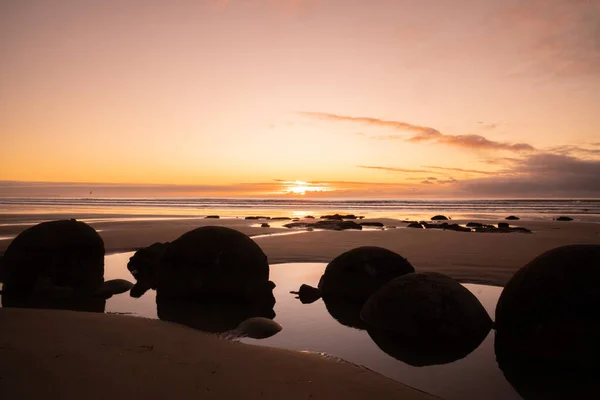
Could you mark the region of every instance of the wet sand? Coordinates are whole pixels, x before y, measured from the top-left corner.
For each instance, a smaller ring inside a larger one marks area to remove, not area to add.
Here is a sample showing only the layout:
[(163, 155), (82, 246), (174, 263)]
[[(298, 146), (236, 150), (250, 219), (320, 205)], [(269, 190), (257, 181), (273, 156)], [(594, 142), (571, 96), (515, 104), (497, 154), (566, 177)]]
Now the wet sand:
[(49, 310), (0, 309), (0, 398), (13, 399), (29, 398), (94, 399), (163, 399), (167, 398), (238, 399), (390, 399), (421, 400), (437, 398), (353, 364), (319, 355), (251, 345), (228, 341), (168, 322), (131, 317), (78, 312)]
[[(569, 244), (600, 244), (600, 224), (595, 223), (546, 221), (516, 221), (510, 225), (527, 227), (533, 234), (513, 233), (485, 233), (424, 230), (408, 228), (399, 220), (385, 219), (367, 220), (363, 221), (380, 221), (387, 225), (396, 225), (398, 229), (354, 231), (316, 231), (290, 235), (259, 236), (255, 239), (267, 255), (271, 264), (289, 262), (328, 262), (341, 253), (356, 247), (368, 245), (385, 247), (404, 256), (420, 271), (433, 271), (443, 273), (465, 282), (471, 282), (504, 285), (519, 268), (543, 252), (556, 247)], [(199, 226), (214, 225), (228, 226), (250, 235), (280, 234), (291, 231), (286, 228), (268, 228), (252, 227), (257, 221), (234, 219), (194, 219), (139, 221), (95, 222), (91, 223), (100, 233), (104, 240), (107, 253), (130, 251), (158, 242), (171, 241), (186, 232)], [(0, 235), (16, 235), (28, 226), (0, 226)], [(0, 240), (0, 252), (4, 251), (11, 240)], [(496, 223), (500, 221), (479, 221), (485, 223)], [(469, 221), (450, 221), (464, 224)]]

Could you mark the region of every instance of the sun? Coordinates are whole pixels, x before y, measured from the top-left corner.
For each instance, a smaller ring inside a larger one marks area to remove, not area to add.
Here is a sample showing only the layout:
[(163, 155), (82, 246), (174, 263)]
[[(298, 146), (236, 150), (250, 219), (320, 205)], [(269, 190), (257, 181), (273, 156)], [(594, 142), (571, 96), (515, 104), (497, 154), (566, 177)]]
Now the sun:
[(331, 190), (331, 189), (323, 185), (314, 184), (302, 181), (297, 180), (293, 181), (284, 182), (284, 189), (287, 194), (291, 194), (304, 195), (308, 192), (323, 192)]

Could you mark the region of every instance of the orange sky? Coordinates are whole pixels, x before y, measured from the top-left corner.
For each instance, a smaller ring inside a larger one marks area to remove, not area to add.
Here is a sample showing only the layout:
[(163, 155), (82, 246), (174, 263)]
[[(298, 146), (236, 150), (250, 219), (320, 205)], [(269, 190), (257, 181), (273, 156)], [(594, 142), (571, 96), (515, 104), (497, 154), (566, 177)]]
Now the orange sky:
[[(275, 195), (317, 187), (328, 191), (308, 192), (306, 196), (399, 197), (423, 196), (490, 197), (525, 196), (600, 197), (600, 0), (372, 0), (130, 0), (62, 0), (8, 0), (0, 3), (0, 181), (118, 183), (184, 186), (155, 192), (201, 195)], [(16, 195), (15, 187), (44, 187), (47, 194), (49, 185), (0, 182), (0, 195)], [(307, 184), (284, 183), (299, 180)]]

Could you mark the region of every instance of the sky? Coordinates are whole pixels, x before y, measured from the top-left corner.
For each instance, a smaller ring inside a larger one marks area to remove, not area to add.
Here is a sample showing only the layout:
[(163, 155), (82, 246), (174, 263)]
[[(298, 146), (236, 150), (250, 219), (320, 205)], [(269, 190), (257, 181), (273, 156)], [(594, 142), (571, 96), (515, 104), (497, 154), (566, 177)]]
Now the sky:
[(170, 1), (148, 0), (0, 0), (0, 196), (39, 195), (82, 195), (93, 189), (97, 195), (283, 196), (393, 198), (421, 197), (502, 198), (529, 197), (600, 198), (600, 0), (174, 0)]

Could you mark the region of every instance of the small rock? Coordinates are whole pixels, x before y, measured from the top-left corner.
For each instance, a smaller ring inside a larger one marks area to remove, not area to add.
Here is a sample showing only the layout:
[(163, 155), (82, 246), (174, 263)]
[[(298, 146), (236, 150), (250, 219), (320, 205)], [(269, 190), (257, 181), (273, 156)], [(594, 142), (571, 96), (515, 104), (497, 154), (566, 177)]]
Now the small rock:
[(319, 289), (306, 284), (302, 284), (298, 291), (289, 292), (298, 296), (296, 297), (304, 304), (308, 304), (312, 303), (321, 298), (321, 293)]
[(516, 216), (512, 216), (512, 215), (505, 218), (507, 220), (519, 220), (520, 218)]
[(449, 218), (445, 216), (441, 215), (436, 215), (431, 218), (432, 221), (445, 220), (449, 220)]
[(267, 223), (262, 223), (261, 226), (263, 228), (270, 228), (270, 225)]
[(209, 215), (204, 218), (206, 219), (220, 219), (220, 216), (216, 215)]

